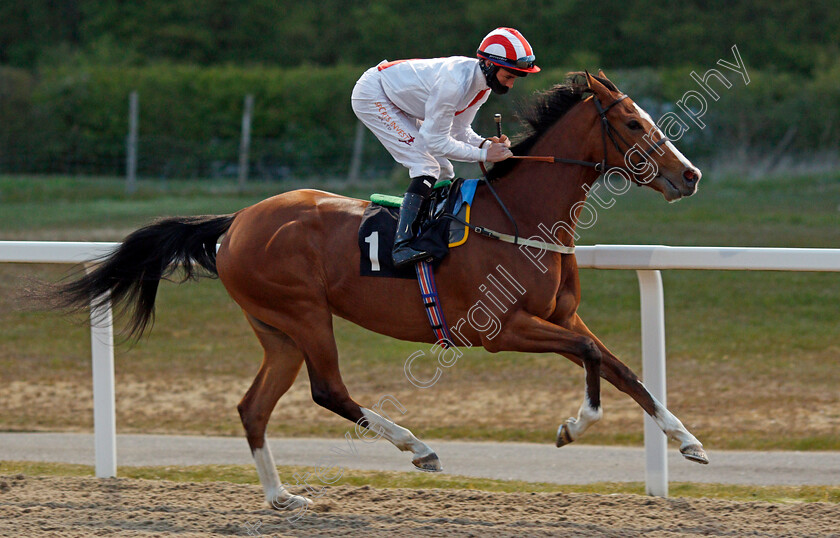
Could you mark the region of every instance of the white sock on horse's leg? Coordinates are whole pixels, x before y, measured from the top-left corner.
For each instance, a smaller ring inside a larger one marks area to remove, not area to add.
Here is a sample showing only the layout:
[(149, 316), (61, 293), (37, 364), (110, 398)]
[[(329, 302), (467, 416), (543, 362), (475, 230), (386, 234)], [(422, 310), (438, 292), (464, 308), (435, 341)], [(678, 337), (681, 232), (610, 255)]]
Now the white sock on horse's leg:
[(272, 455), (265, 439), (263, 447), (255, 449), (252, 453), (260, 482), (264, 490), (266, 500), (269, 504), (275, 499), (284, 499), (290, 495), (281, 484)]
[(655, 404), (656, 411), (652, 417), (657, 424), (669, 438), (680, 443), (680, 449), (690, 446), (695, 445), (703, 446), (701, 442), (686, 429), (680, 420), (655, 398), (651, 396)]
[(363, 415), (370, 425), (368, 429), (374, 433), (379, 434), (393, 444), (402, 451), (411, 451), (417, 456), (426, 456), (434, 451), (427, 445), (415, 437), (408, 429), (404, 428), (374, 412), (369, 409), (362, 407), (361, 410)]
[(312, 501), (304, 497), (290, 494), (283, 486), (280, 480), (272, 454), (268, 446), (267, 440), (263, 439), (263, 447), (255, 449), (252, 453), (259, 479), (264, 491), (266, 501), (270, 507), (278, 509), (298, 509), (302, 502), (311, 505)]
[(655, 406), (655, 413), (651, 416), (654, 420), (670, 439), (672, 439), (680, 443), (680, 453), (687, 459), (691, 461), (703, 464), (708, 464), (709, 460), (708, 456), (699, 440), (689, 432), (681, 422), (664, 406), (654, 398)]
[(409, 451), (413, 453), (412, 463), (417, 469), (428, 472), (441, 472), (442, 468), (438, 456), (430, 447), (415, 437), (408, 429), (404, 428), (368, 409), (361, 408), (364, 417), (368, 422), (368, 429), (374, 433), (380, 435), (389, 441), (402, 451)]
[(576, 440), (593, 424), (602, 418), (603, 412), (600, 406), (596, 408), (591, 405), (588, 394), (581, 405), (577, 418), (571, 418), (564, 423), (568, 429), (571, 439)]

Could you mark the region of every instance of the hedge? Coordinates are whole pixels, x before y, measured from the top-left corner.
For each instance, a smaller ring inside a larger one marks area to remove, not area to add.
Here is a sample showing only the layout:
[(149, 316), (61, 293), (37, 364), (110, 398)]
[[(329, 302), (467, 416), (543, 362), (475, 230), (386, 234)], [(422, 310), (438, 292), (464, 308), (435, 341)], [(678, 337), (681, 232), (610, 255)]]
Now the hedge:
[[(0, 172), (122, 174), (124, 167), (125, 141), (128, 129), (128, 95), (136, 89), (140, 97), (140, 174), (174, 177), (224, 175), (236, 164), (244, 95), (254, 95), (252, 168), (264, 176), (342, 174), (350, 164), (356, 121), (350, 106), (350, 92), (365, 66), (272, 68), (266, 67), (205, 67), (159, 64), (142, 67), (63, 66), (34, 72), (0, 67)], [(669, 111), (681, 113), (676, 104), (688, 91), (700, 89), (689, 74), (717, 67), (733, 85), (729, 89), (712, 81), (721, 98), (717, 101), (707, 98), (708, 110), (702, 120), (708, 126), (701, 130), (683, 116), (690, 128), (679, 145), (693, 160), (732, 153), (776, 155), (780, 152), (805, 156), (821, 152), (835, 152), (840, 140), (840, 61), (825, 66), (810, 77), (750, 70), (748, 86), (738, 74), (714, 65), (653, 70), (648, 68), (610, 72), (608, 76), (656, 118)], [(510, 98), (493, 96), (480, 113), (474, 127), (478, 133), (493, 133), (492, 113), (503, 113), (506, 132), (516, 132), (516, 109), (532, 92), (562, 81), (566, 69), (548, 69), (519, 81)], [(394, 164), (369, 134), (365, 157), (366, 173), (380, 173)]]

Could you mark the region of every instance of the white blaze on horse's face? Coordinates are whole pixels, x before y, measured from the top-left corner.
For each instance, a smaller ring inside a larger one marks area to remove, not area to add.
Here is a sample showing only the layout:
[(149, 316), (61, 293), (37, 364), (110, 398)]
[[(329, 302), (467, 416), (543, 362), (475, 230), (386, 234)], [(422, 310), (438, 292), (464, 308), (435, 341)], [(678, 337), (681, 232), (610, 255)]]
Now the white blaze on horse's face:
[(643, 127), (647, 134), (645, 140), (637, 144), (645, 152), (650, 152), (650, 159), (656, 164), (657, 174), (648, 182), (649, 186), (662, 193), (666, 200), (670, 202), (695, 193), (702, 174), (700, 170), (695, 166), (669, 141), (654, 150), (650, 144), (666, 138), (649, 114), (634, 102), (633, 106), (639, 115), (647, 124)]

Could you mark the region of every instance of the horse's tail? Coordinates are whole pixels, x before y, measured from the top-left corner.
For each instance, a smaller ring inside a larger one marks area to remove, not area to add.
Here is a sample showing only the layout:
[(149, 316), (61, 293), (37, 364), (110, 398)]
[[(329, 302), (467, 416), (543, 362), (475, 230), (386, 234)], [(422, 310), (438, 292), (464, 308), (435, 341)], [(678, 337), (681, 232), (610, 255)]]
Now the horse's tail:
[(101, 307), (110, 299), (117, 313), (126, 317), (126, 333), (129, 338), (140, 336), (153, 320), (156, 295), (160, 280), (174, 272), (180, 265), (185, 273), (181, 282), (191, 279), (197, 279), (199, 266), (216, 278), (216, 245), (218, 238), (229, 229), (236, 215), (175, 217), (161, 219), (130, 234), (116, 250), (101, 259), (96, 267), (78, 279), (56, 286), (51, 294), (55, 301), (54, 306), (72, 311), (81, 310), (92, 304)]

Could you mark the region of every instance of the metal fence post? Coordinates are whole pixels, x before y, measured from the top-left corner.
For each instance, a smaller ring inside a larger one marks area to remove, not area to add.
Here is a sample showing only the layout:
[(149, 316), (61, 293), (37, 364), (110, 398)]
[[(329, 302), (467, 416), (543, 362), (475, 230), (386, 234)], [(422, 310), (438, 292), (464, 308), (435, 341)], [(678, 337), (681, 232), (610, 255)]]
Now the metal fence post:
[(363, 123), (360, 121), (356, 124), (352, 158), (347, 178), (347, 182), (352, 184), (358, 180), (360, 172), (362, 159), (362, 155), (364, 147), (364, 140), (366, 128)]
[(254, 97), (251, 93), (245, 96), (244, 103), (241, 130), (241, 134), (239, 154), (238, 181), (238, 189), (244, 192), (249, 172), (249, 156), (251, 141), (251, 126), (254, 103)]
[(129, 132), (126, 141), (126, 192), (129, 194), (134, 194), (137, 188), (136, 183), (137, 161), (138, 132), (139, 128), (139, 98), (137, 90), (130, 92), (129, 101)]

